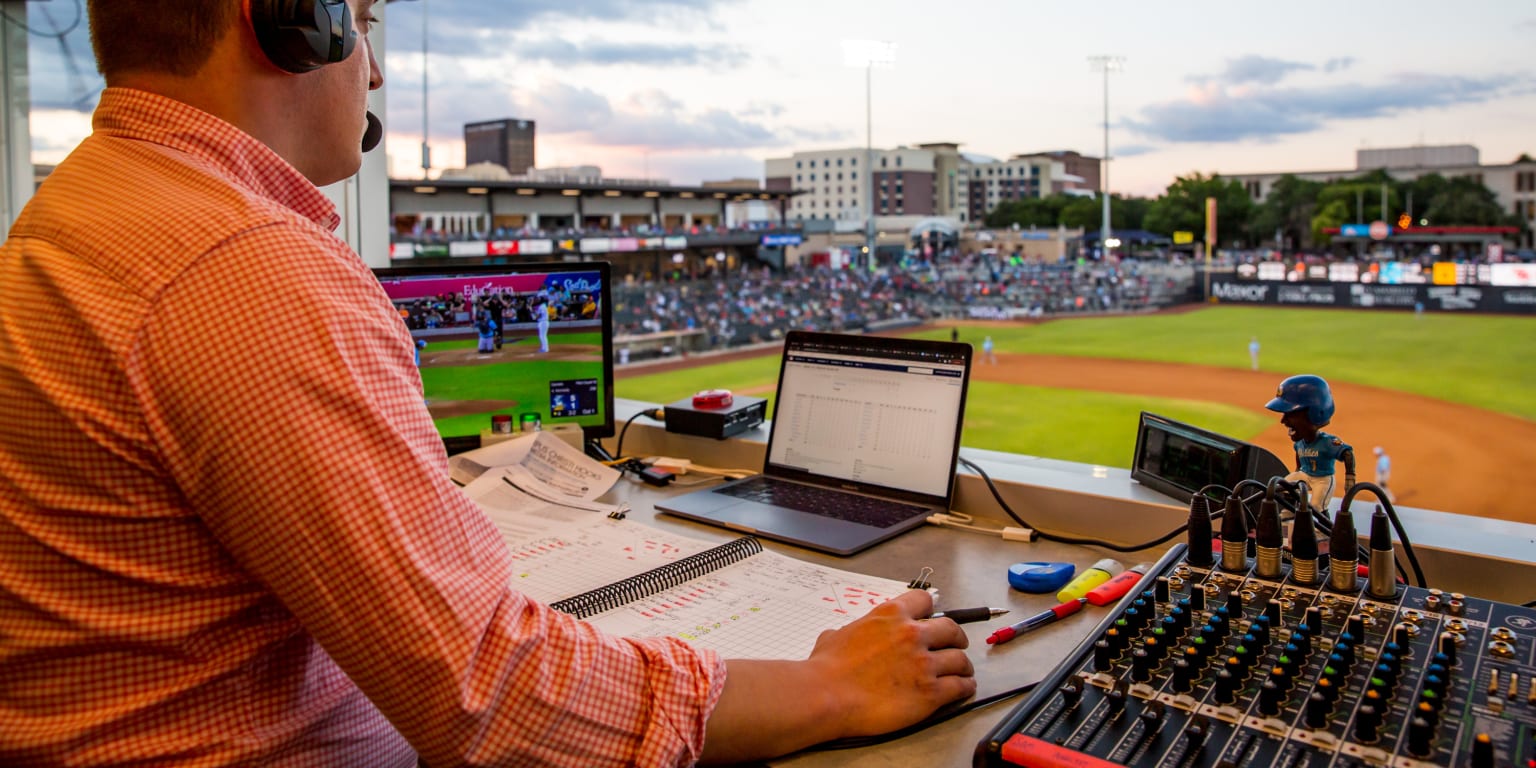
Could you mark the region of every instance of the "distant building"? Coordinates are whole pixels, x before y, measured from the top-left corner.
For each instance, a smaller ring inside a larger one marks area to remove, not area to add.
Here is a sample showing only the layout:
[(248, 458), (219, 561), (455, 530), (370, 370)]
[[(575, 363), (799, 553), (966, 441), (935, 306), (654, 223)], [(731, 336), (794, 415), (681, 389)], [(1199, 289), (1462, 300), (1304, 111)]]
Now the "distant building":
[[(1536, 229), (1536, 162), (1523, 155), (1511, 164), (1481, 164), (1479, 149), (1470, 145), (1445, 145), (1357, 150), (1356, 168), (1347, 170), (1301, 171), (1252, 173), (1223, 173), (1222, 177), (1238, 181), (1256, 202), (1265, 199), (1280, 178), (1289, 175), (1305, 180), (1331, 182), (1353, 177), (1374, 170), (1383, 170), (1397, 180), (1409, 180), (1433, 173), (1448, 177), (1469, 177), (1485, 186), (1493, 192), (1502, 208), (1523, 219), (1529, 228), (1518, 245), (1523, 248), (1533, 248), (1532, 229)], [(1365, 218), (1372, 219), (1380, 215), (1379, 210)]]
[[(1090, 191), (1096, 188), (1098, 159), (1073, 152), (1050, 152), (1020, 155), (1004, 160), (960, 152), (959, 143), (943, 142), (874, 150), (868, 159), (864, 147), (798, 152), (788, 157), (768, 159), (765, 164), (765, 190), (804, 192), (794, 198), (789, 217), (795, 220), (832, 220), (842, 229), (860, 228), (872, 209), (879, 228), (908, 226), (919, 219), (938, 216), (962, 225), (978, 222), (1004, 201), (1043, 197), (1062, 192)], [(864, 173), (861, 167), (873, 161), (873, 168)], [(1089, 168), (1092, 176), (1082, 175)]]
[(522, 176), (536, 165), (535, 136), (535, 121), (508, 118), (497, 120), (465, 124), (463, 133), (466, 150), (466, 166), (487, 162), (503, 167), (514, 176)]

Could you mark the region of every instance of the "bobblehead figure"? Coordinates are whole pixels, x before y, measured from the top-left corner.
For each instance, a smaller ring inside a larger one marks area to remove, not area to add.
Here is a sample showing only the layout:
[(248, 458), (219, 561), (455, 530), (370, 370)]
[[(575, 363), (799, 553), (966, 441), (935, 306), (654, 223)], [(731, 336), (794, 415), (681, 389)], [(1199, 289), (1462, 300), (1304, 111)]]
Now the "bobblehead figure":
[(1296, 375), (1281, 382), (1273, 399), (1267, 403), (1266, 408), (1282, 414), (1281, 420), (1294, 444), (1297, 470), (1286, 476), (1287, 481), (1307, 483), (1308, 489), (1308, 503), (1316, 511), (1326, 511), (1335, 490), (1335, 463), (1343, 460), (1345, 467), (1345, 493), (1355, 484), (1355, 457), (1351, 447), (1339, 438), (1320, 429), (1329, 424), (1335, 412), (1335, 405), (1327, 381), (1315, 375)]

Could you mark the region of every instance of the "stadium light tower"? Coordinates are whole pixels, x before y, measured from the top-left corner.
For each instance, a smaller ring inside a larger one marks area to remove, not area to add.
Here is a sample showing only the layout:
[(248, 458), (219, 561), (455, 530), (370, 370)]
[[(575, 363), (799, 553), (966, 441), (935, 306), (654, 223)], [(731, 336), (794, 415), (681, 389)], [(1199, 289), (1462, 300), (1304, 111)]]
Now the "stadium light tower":
[(1101, 163), (1101, 183), (1102, 213), (1100, 247), (1101, 257), (1107, 261), (1110, 247), (1111, 219), (1111, 207), (1109, 187), (1110, 148), (1109, 143), (1109, 77), (1112, 72), (1123, 71), (1125, 58), (1121, 56), (1107, 55), (1089, 56), (1089, 62), (1093, 69), (1103, 73), (1103, 93), (1104, 119), (1103, 123), (1104, 143), (1103, 157)]
[(864, 68), (866, 72), (866, 164), (864, 175), (869, 187), (869, 193), (866, 198), (868, 206), (866, 216), (866, 265), (872, 269), (875, 264), (876, 242), (875, 215), (875, 194), (872, 137), (872, 70), (877, 67), (882, 68), (895, 67), (895, 42), (866, 40), (844, 40), (843, 44), (845, 63), (848, 67)]

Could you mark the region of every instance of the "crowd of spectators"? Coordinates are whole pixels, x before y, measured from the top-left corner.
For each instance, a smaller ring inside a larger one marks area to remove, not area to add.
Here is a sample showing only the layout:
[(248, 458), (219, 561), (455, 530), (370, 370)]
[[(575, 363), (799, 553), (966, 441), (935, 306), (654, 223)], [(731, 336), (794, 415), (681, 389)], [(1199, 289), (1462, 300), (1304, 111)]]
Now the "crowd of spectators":
[(410, 231), (395, 232), (392, 237), (393, 242), (435, 244), (462, 241), (514, 240), (519, 239), (577, 239), (585, 237), (649, 237), (703, 235), (707, 234), (764, 231), (794, 231), (800, 228), (799, 222), (774, 222), (752, 221), (733, 224), (701, 224), (667, 227), (649, 224), (616, 227), (604, 226), (520, 227), (496, 227), (481, 231), (446, 232), (418, 227)]
[[(536, 321), (535, 311), (541, 300), (538, 293), (516, 293), (512, 291), (486, 291), (469, 297), (458, 292), (393, 302), (410, 330), (447, 329), (469, 327), (486, 318), (494, 320), (497, 325), (531, 323)], [(555, 289), (539, 292), (546, 296), (550, 321), (589, 319), (598, 316), (599, 308), (596, 297), (588, 293), (573, 293)]]
[(614, 321), (618, 337), (669, 332), (695, 332), (703, 337), (702, 348), (715, 349), (778, 340), (787, 330), (848, 331), (942, 318), (1012, 317), (1138, 311), (1183, 301), (1194, 278), (1191, 266), (1126, 262), (1114, 265), (1046, 263), (990, 254), (957, 254), (950, 250), (933, 259), (913, 257), (870, 271), (864, 269), (797, 266), (778, 271), (757, 265), (704, 279), (628, 280), (614, 287)]

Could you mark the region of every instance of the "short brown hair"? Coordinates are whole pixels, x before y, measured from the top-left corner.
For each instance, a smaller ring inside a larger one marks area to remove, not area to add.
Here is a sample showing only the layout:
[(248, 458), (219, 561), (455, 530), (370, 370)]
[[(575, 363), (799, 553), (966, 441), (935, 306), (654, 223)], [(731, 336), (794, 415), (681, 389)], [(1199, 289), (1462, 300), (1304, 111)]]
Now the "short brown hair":
[(152, 72), (185, 76), (193, 75), (207, 60), (214, 45), (231, 27), (241, 13), (241, 0), (180, 0), (171, 4), (160, 0), (88, 0), (91, 39), (99, 70), (109, 81), (116, 75), (131, 72)]

